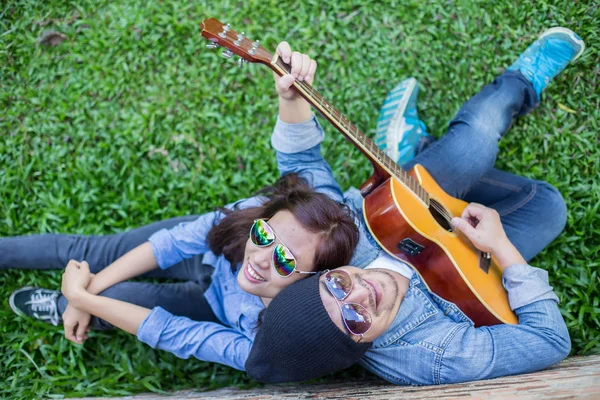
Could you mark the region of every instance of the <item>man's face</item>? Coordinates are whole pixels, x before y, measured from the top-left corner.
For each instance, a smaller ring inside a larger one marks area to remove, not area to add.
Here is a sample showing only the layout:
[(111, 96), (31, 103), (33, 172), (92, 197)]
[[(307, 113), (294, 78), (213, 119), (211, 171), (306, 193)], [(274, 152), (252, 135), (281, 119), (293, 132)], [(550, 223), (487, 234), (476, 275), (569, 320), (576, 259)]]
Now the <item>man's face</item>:
[(342, 270), (348, 273), (353, 282), (352, 289), (348, 296), (340, 302), (330, 293), (325, 283), (325, 275), (321, 275), (319, 285), (320, 295), (324, 305), (330, 317), (337, 327), (356, 341), (360, 340), (360, 336), (351, 334), (344, 324), (340, 309), (341, 303), (357, 303), (363, 306), (371, 316), (372, 324), (370, 330), (363, 335), (361, 342), (372, 342), (384, 333), (393, 321), (406, 291), (408, 280), (396, 273), (383, 269), (369, 269), (365, 270), (354, 267), (347, 266), (338, 268), (334, 271)]

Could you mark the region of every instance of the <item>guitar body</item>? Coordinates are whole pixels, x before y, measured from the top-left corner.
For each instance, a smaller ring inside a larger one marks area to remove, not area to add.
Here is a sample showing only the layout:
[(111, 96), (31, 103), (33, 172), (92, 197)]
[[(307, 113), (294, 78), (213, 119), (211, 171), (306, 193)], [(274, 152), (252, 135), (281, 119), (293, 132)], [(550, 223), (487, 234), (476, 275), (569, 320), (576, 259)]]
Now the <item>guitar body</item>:
[[(418, 197), (406, 186), (396, 179), (389, 178), (365, 195), (363, 211), (369, 229), (380, 245), (392, 256), (411, 266), (423, 279), (430, 290), (446, 300), (456, 304), (478, 326), (505, 323), (518, 324), (517, 316), (510, 309), (506, 292), (502, 284), (502, 271), (493, 259), (487, 260), (467, 239), (435, 216), (436, 212)], [(443, 191), (423, 166), (417, 165), (409, 173), (429, 194), (430, 202), (442, 207), (452, 215), (460, 216), (467, 205), (464, 201), (451, 197)], [(373, 185), (367, 181), (366, 186)]]

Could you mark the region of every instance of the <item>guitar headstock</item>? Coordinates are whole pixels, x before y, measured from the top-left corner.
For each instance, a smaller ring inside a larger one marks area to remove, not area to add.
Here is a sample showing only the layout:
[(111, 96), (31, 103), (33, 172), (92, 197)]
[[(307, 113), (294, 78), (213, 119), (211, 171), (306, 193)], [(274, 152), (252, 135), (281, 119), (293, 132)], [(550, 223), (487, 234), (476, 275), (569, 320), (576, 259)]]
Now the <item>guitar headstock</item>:
[(228, 23), (226, 26), (214, 18), (204, 19), (201, 25), (201, 34), (211, 42), (207, 47), (210, 48), (216, 48), (220, 46), (225, 48), (222, 54), (225, 58), (230, 58), (235, 54), (241, 57), (240, 62), (240, 66), (243, 60), (254, 63), (259, 62), (267, 65), (271, 62), (273, 55), (262, 47), (258, 40), (253, 41), (245, 37), (244, 33), (239, 33), (231, 29)]

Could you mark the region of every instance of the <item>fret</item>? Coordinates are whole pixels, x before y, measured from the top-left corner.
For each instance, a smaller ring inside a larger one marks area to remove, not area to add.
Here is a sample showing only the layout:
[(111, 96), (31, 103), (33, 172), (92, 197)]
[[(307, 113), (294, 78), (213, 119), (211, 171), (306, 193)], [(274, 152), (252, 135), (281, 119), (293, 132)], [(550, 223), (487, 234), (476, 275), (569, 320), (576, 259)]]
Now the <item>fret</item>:
[(347, 121), (345, 121), (341, 116), (339, 119), (340, 123), (349, 134), (350, 131), (350, 127)]
[(380, 156), (380, 158), (381, 162), (386, 169), (390, 170), (390, 166), (389, 164), (388, 157), (384, 157), (382, 156), (378, 153)]
[(338, 110), (334, 108), (332, 108), (332, 111), (333, 113), (336, 117), (337, 118), (341, 120), (343, 120), (343, 114)]
[(366, 144), (366, 147), (369, 152), (379, 161), (380, 158), (378, 153), (377, 153), (375, 149), (373, 149), (372, 142), (368, 141)]
[(320, 107), (320, 108), (324, 108), (323, 105), (323, 103), (324, 99), (322, 98), (318, 99), (320, 98), (316, 98), (316, 101)]
[(349, 130), (348, 121), (344, 119), (344, 116), (342, 115), (343, 116), (337, 119), (339, 120), (341, 125), (348, 130)]
[(351, 122), (344, 116), (345, 122), (349, 132), (352, 134), (353, 128), (355, 128)]

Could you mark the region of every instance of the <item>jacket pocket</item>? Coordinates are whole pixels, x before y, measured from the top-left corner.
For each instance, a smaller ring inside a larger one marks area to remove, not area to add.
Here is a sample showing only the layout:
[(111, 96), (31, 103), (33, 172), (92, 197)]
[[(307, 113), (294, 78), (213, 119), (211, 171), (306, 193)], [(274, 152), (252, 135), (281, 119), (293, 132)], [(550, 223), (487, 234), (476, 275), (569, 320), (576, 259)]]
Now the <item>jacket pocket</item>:
[(438, 314), (438, 309), (432, 302), (427, 294), (423, 292), (421, 288), (414, 284), (415, 280), (411, 280), (409, 288), (401, 304), (398, 312), (393, 322), (384, 334), (373, 342), (373, 348), (385, 347), (394, 343), (430, 319)]
[(431, 296), (433, 301), (436, 302), (440, 310), (443, 310), (444, 315), (448, 317), (455, 322), (467, 322), (474, 326), (473, 321), (465, 314), (454, 304), (444, 299), (432, 292), (428, 292)]

